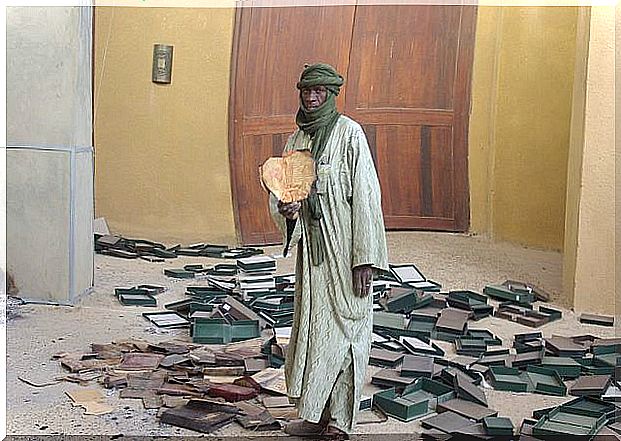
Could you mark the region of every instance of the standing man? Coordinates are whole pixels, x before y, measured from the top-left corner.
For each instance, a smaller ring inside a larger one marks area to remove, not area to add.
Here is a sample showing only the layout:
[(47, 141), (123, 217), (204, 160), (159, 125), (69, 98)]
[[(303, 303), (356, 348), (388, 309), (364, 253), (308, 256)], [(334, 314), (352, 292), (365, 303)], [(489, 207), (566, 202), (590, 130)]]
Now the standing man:
[(317, 177), (309, 197), (305, 201), (284, 204), (271, 195), (270, 205), (273, 217), (283, 233), (295, 223), (294, 238), (298, 239), (294, 319), (291, 337), (286, 356), (285, 370), (288, 395), (296, 404), (301, 420), (289, 424), (285, 429), (288, 434), (301, 436), (322, 434), (345, 438), (353, 430), (364, 381), (371, 343), (372, 319), (372, 302), (371, 287), (374, 268), (388, 269), (386, 244), (379, 183), (365, 135), (360, 125), (337, 111), (335, 100), (344, 81), (331, 65), (315, 64), (304, 68), (297, 86), (300, 92), (300, 105), (296, 118), (298, 128), (287, 141), (284, 151), (310, 150), (315, 161)]

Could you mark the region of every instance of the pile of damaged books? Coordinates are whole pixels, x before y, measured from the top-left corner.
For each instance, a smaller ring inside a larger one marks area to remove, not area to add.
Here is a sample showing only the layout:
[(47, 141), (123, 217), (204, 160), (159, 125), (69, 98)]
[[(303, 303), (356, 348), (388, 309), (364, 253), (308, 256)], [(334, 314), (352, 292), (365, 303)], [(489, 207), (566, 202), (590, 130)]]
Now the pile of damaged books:
[(67, 379), (85, 385), (96, 380), (106, 388), (118, 390), (120, 398), (140, 399), (146, 409), (158, 408), (160, 422), (208, 433), (235, 421), (245, 428), (252, 430), (274, 430), (280, 428), (280, 421), (296, 418), (297, 412), (285, 395), (284, 370), (269, 368), (264, 348), (271, 338), (256, 338), (242, 342), (215, 347), (211, 347), (174, 341), (154, 344), (139, 340), (122, 341), (105, 344), (91, 344), (90, 351), (83, 353), (60, 353), (56, 357), (68, 372)]
[[(468, 331), (468, 320), (476, 321), (491, 315), (517, 322), (530, 327), (539, 327), (549, 322), (560, 319), (562, 315), (561, 311), (545, 306), (539, 306), (537, 312), (533, 308), (533, 303), (549, 297), (546, 292), (532, 285), (508, 280), (499, 285), (486, 286), (482, 293), (470, 290), (455, 290), (441, 293), (441, 285), (425, 278), (415, 265), (411, 264), (390, 265), (390, 272), (382, 274), (374, 283), (374, 329), (396, 338), (403, 336), (425, 337), (452, 342), (457, 341), (459, 351), (468, 352), (470, 349), (480, 353), (481, 343), (473, 340)], [(489, 299), (502, 300), (495, 308)]]
[(163, 244), (147, 240), (139, 239), (129, 239), (114, 235), (101, 235), (95, 234), (95, 251), (100, 254), (129, 259), (141, 258), (141, 259), (153, 262), (162, 262), (166, 259), (173, 259), (179, 256), (187, 256), (204, 257), (228, 259), (238, 259), (263, 254), (263, 250), (258, 248), (248, 247), (230, 247), (226, 245), (218, 245), (214, 244), (198, 243), (185, 246), (178, 244), (168, 247)]
[[(271, 256), (255, 256), (238, 260), (235, 270), (227, 273), (218, 270), (223, 264), (204, 270), (206, 285), (191, 285), (186, 288), (187, 299), (164, 305), (168, 311), (160, 314), (177, 314), (181, 320), (185, 319), (194, 343), (221, 344), (257, 337), (262, 329), (287, 326), (291, 325), (293, 318), (293, 288), (295, 281), (294, 275), (275, 276), (276, 262)], [(151, 320), (155, 313), (142, 314)], [(196, 267), (192, 269), (186, 266), (186, 270), (197, 271)]]
[(272, 258), (268, 256), (256, 256), (239, 260), (237, 262), (239, 270), (238, 276), (239, 290), (243, 301), (249, 302), (259, 297), (265, 297), (276, 293), (276, 280), (274, 274), (276, 270), (276, 261)]

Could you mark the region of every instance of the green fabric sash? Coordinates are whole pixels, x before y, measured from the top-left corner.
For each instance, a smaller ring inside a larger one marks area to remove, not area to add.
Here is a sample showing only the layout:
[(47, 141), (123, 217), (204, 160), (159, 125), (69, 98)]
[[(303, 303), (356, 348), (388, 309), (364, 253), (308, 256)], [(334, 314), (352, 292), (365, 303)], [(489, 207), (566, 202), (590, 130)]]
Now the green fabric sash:
[[(305, 68), (297, 85), (298, 90), (319, 85), (325, 86), (328, 92), (326, 101), (318, 108), (310, 111), (305, 108), (300, 91), (300, 107), (296, 116), (296, 123), (298, 127), (312, 138), (311, 152), (316, 163), (318, 162), (325, 150), (330, 135), (340, 115), (336, 108), (335, 98), (339, 93), (340, 87), (343, 83), (343, 77), (336, 72), (333, 67), (326, 64), (316, 64)], [(307, 214), (306, 219), (309, 226), (309, 236), (312, 261), (315, 266), (320, 265), (324, 259), (324, 247), (320, 221), (322, 217), (320, 201), (315, 187), (309, 196), (302, 203), (302, 212)]]

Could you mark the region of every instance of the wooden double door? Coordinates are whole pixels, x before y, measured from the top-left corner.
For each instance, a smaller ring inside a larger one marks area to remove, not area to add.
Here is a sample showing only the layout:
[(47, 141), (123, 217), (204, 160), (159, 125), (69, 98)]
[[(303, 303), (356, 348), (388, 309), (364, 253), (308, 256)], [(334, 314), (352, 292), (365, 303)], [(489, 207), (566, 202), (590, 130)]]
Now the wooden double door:
[(295, 86), (305, 63), (326, 62), (334, 66), (346, 79), (337, 101), (338, 109), (361, 124), (367, 136), (378, 174), (382, 191), (382, 206), (387, 229), (410, 229), (464, 231), (469, 225), (467, 154), (467, 134), (476, 8), (472, 6), (435, 6), (407, 5), (375, 6), (349, 5), (345, 6), (264, 8), (246, 7), (238, 9), (235, 28), (230, 118), (230, 157), (233, 194), (238, 235), (244, 244), (264, 244), (280, 242), (281, 238), (269, 216), (266, 192), (261, 188), (257, 169), (269, 156), (279, 156), (288, 137), (295, 129), (295, 116), (299, 103), (298, 92)]

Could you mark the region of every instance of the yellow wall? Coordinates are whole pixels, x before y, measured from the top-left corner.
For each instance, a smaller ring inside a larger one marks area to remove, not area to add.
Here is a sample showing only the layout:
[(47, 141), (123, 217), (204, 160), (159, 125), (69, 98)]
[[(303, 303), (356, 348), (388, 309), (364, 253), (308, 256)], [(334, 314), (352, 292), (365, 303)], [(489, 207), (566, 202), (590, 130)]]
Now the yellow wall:
[(493, 157), (495, 141), (494, 127), (496, 114), (498, 63), (497, 53), (500, 40), (500, 30), (502, 26), (501, 15), (501, 7), (479, 7), (477, 15), (471, 96), (471, 112), (469, 128), (469, 178), (470, 196), (471, 230), (478, 233), (491, 233), (491, 219), (492, 197)]
[(478, 13), (474, 69), (473, 74), (472, 110), (470, 132), (471, 226), (473, 231), (490, 234), (494, 238), (540, 248), (561, 249), (563, 245), (567, 164), (574, 70), (577, 8), (571, 7), (480, 7)]
[(615, 207), (615, 135), (614, 131), (615, 101), (614, 43), (615, 35), (615, 6), (598, 6), (591, 8), (584, 113), (584, 130), (581, 173), (570, 177), (569, 181), (573, 191), (578, 193), (577, 228), (577, 239), (575, 245), (565, 256), (566, 268), (575, 267), (575, 274), (567, 289), (572, 285), (575, 310), (611, 314), (615, 314), (615, 275), (615, 248)]
[[(95, 195), (96, 216), (105, 216), (112, 231), (131, 237), (180, 242), (204, 241), (234, 243), (235, 236), (228, 161), (228, 102), (234, 10), (218, 8), (123, 8), (97, 7), (95, 19)], [(172, 85), (158, 85), (151, 82), (152, 52), (155, 43), (174, 45)]]

